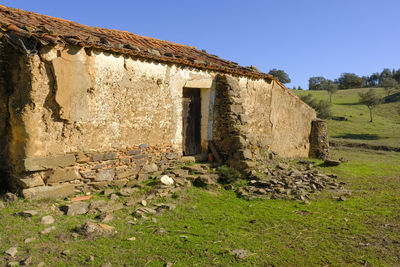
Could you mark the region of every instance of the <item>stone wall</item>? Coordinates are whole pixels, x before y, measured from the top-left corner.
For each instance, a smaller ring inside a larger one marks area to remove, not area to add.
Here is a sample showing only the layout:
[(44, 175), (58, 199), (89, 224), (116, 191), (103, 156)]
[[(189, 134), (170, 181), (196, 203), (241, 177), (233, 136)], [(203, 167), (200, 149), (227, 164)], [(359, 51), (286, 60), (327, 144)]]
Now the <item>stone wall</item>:
[[(0, 102), (0, 107), (6, 115), (0, 122), (0, 135), (8, 144), (8, 155), (10, 171), (27, 197), (34, 191), (53, 192), (50, 190), (72, 191), (74, 187), (80, 190), (99, 187), (106, 184), (121, 185), (141, 175), (140, 167), (157, 165), (157, 169), (162, 169), (165, 160), (172, 155), (180, 156), (182, 148), (182, 95), (184, 87), (201, 88), (202, 113), (201, 128), (201, 138), (202, 150), (206, 153), (208, 141), (213, 140), (221, 147), (226, 160), (232, 165), (238, 162), (237, 168), (251, 167), (251, 161), (257, 154), (254, 149), (262, 148), (284, 157), (307, 156), (309, 151), (309, 139), (311, 122), (315, 117), (315, 112), (277, 82), (220, 74), (209, 71), (203, 71), (183, 66), (146, 61), (93, 49), (77, 47), (44, 47), (39, 48), (39, 53), (29, 56), (14, 51), (13, 65), (8, 76), (10, 81), (7, 91), (8, 103)], [(125, 170), (130, 170), (126, 179), (119, 176)], [(137, 148), (141, 144), (146, 144), (147, 149)], [(0, 93), (4, 93), (4, 86), (0, 84)], [(147, 160), (138, 164), (142, 156)], [(140, 151), (136, 154), (128, 154), (135, 150)], [(62, 184), (67, 184), (67, 189), (63, 190)]]
[(317, 119), (312, 122), (312, 125), (310, 137), (310, 144), (309, 157), (313, 158), (328, 159), (329, 157), (329, 144), (327, 130), (327, 122), (323, 120)]
[(247, 124), (246, 128), (248, 132), (247, 136), (252, 146), (258, 147), (273, 152), (282, 157), (308, 157), (309, 149), (309, 138), (311, 130), (311, 123), (316, 117), (315, 111), (303, 102), (296, 96), (275, 81), (257, 80), (245, 78), (240, 78), (239, 83), (240, 89), (239, 96), (241, 100)]
[(134, 182), (148, 179), (150, 174), (160, 174), (162, 171), (175, 164), (180, 155), (169, 145), (153, 147), (143, 144), (136, 147), (122, 150), (118, 150), (100, 153), (85, 153), (79, 152), (62, 155), (45, 157), (30, 158), (24, 159), (24, 164), (25, 172), (18, 181), (21, 188), (23, 188), (22, 193), (26, 198), (36, 199), (59, 194), (69, 195), (75, 192), (87, 192), (102, 189), (108, 186), (116, 186), (121, 187), (133, 180)]

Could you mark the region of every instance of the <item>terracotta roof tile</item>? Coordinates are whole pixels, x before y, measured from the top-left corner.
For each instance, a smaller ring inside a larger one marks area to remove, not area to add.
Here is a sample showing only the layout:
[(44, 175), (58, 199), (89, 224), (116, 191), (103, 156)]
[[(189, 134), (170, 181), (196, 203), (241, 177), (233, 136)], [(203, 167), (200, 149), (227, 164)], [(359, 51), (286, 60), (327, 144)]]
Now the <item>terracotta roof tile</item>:
[(133, 56), (164, 62), (168, 62), (190, 66), (201, 69), (208, 69), (228, 73), (253, 77), (271, 79), (277, 80), (273, 76), (260, 72), (248, 67), (242, 67), (235, 63), (218, 57), (199, 50), (193, 47), (148, 37), (141, 36), (125, 31), (121, 31), (88, 26), (80, 24), (67, 20), (61, 19), (13, 8), (10, 8), (0, 5), (0, 27), (3, 32), (12, 32), (17, 35), (27, 38), (34, 38), (45, 44), (50, 44), (63, 43), (85, 47), (92, 47), (108, 51), (112, 51), (118, 53), (129, 54)]

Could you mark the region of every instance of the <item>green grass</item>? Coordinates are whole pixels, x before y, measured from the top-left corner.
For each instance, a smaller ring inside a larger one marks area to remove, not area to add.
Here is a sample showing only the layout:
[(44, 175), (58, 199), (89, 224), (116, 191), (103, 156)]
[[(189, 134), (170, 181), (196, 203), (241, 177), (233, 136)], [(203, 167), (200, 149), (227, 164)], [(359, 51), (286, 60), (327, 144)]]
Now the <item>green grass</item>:
[[(333, 116), (340, 117), (345, 117), (349, 121), (344, 121), (328, 120), (329, 137), (334, 140), (344, 141), (356, 143), (364, 143), (374, 145), (383, 145), (396, 147), (400, 147), (400, 116), (395, 109), (396, 105), (400, 105), (400, 103), (391, 103), (379, 105), (373, 112), (375, 122), (369, 123), (369, 111), (366, 106), (359, 104), (359, 98), (358, 93), (368, 91), (368, 87), (363, 89), (357, 89), (339, 90), (333, 97), (333, 107), (332, 105)], [(329, 94), (325, 91), (296, 91), (294, 93), (299, 96), (306, 95), (310, 93), (317, 99), (329, 100)], [(382, 97), (386, 96), (385, 91), (380, 88), (375, 89), (378, 95)]]
[[(374, 266), (391, 266), (400, 264), (400, 157), (398, 152), (375, 152), (351, 149), (332, 150), (333, 159), (343, 157), (348, 161), (337, 167), (319, 167), (323, 172), (339, 174), (339, 181), (346, 183), (345, 190), (341, 192), (328, 190), (316, 196), (309, 205), (287, 200), (246, 200), (237, 198), (234, 192), (221, 189), (207, 190), (192, 188), (179, 194), (177, 199), (163, 200), (178, 202), (178, 207), (157, 217), (158, 222), (144, 221), (137, 225), (131, 225), (127, 222), (132, 219), (133, 208), (121, 210), (115, 213), (116, 217), (110, 224), (119, 232), (113, 236), (91, 239), (80, 237), (74, 239), (71, 234), (74, 228), (95, 215), (71, 217), (58, 214), (51, 210), (52, 202), (31, 203), (21, 200), (0, 211), (0, 254), (12, 246), (19, 246), (18, 260), (27, 255), (32, 255), (34, 264), (44, 260), (48, 266), (79, 266), (83, 265), (98, 266), (109, 261), (115, 266), (164, 266), (168, 261), (177, 266), (327, 266), (357, 266), (367, 264)], [(39, 223), (40, 217), (24, 218), (11, 215), (26, 209), (41, 209), (42, 215), (51, 214), (56, 218), (56, 231), (47, 236), (42, 236), (37, 233), (45, 227)], [(246, 249), (250, 255), (244, 259), (237, 259), (230, 253), (234, 249)], [(336, 199), (350, 190), (351, 194), (346, 201), (341, 202)], [(24, 244), (24, 238), (37, 237), (33, 243)], [(85, 259), (91, 255), (95, 256), (95, 261), (86, 263)], [(72, 252), (69, 256), (62, 256), (61, 252), (68, 249)], [(4, 255), (0, 255), (0, 265), (5, 264)], [(167, 233), (161, 234), (156, 232), (162, 227)], [(132, 236), (136, 237), (136, 241), (126, 241)]]

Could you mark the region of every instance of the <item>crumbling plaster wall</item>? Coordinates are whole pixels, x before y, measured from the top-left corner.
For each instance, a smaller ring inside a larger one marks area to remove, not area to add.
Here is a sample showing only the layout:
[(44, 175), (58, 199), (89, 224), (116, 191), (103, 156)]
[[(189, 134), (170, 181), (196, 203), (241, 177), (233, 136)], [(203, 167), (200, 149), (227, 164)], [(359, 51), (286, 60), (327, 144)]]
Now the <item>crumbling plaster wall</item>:
[[(48, 190), (58, 193), (55, 185), (66, 184), (68, 193), (79, 186), (84, 191), (87, 185), (96, 188), (109, 184), (121, 185), (149, 170), (162, 169), (168, 160), (174, 160), (182, 150), (182, 98), (183, 88), (201, 88), (202, 113), (201, 128), (202, 151), (207, 151), (207, 141), (217, 139), (221, 141), (231, 138), (231, 142), (216, 142), (227, 146), (238, 141), (240, 153), (228, 152), (232, 162), (236, 160), (251, 160), (253, 154), (245, 147), (251, 145), (270, 150), (283, 157), (308, 156), (311, 121), (315, 118), (315, 112), (277, 82), (220, 74), (177, 65), (146, 61), (93, 49), (70, 47), (42, 47), (38, 55), (25, 56), (14, 50), (15, 56), (8, 75), (10, 80), (6, 101), (0, 102), (0, 107), (8, 114), (0, 123), (0, 130), (5, 128), (12, 174), (26, 192)], [(1, 93), (5, 92), (4, 85), (0, 85)]]
[(256, 80), (243, 77), (239, 79), (240, 96), (247, 123), (247, 136), (251, 144), (271, 151), (282, 157), (307, 157), (309, 152), (309, 140), (311, 129), (311, 123), (316, 117), (315, 111), (295, 96), (288, 90), (273, 80), (269, 81), (263, 80)]
[[(182, 87), (211, 86), (213, 77), (211, 73), (159, 63), (151, 63), (96, 50), (89, 51), (79, 47), (69, 47), (65, 49), (45, 48), (40, 51), (40, 56), (31, 57), (32, 90), (31, 95), (34, 106), (30, 111), (25, 113), (22, 119), (28, 135), (25, 147), (26, 157), (38, 157), (78, 151), (90, 152), (110, 151), (142, 144), (154, 145), (161, 144), (173, 144), (176, 149), (181, 149), (182, 141)], [(209, 101), (211, 88), (202, 95)], [(202, 137), (207, 139), (207, 130)], [(208, 111), (207, 105), (202, 110)]]

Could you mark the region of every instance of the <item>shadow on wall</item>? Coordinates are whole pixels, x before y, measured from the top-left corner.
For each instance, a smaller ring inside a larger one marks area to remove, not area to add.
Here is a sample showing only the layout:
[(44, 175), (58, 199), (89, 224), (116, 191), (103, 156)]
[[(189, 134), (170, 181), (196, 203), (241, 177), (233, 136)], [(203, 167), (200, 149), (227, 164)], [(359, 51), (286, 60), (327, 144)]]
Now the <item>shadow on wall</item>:
[(347, 134), (336, 136), (332, 136), (335, 138), (349, 139), (364, 140), (374, 140), (385, 139), (385, 137), (383, 137), (373, 134), (353, 134), (349, 133)]
[(5, 193), (5, 192), (9, 191), (8, 180), (8, 173), (7, 173), (4, 171), (0, 170), (0, 195)]

